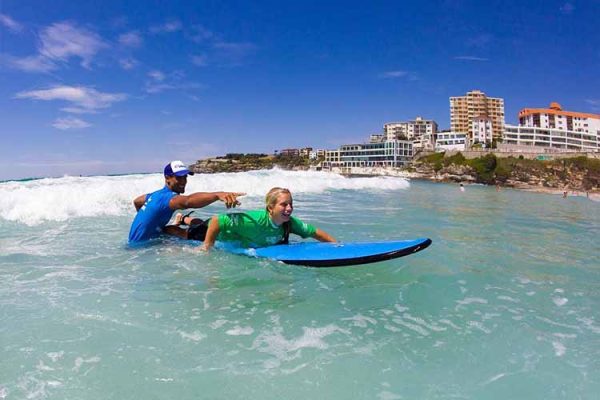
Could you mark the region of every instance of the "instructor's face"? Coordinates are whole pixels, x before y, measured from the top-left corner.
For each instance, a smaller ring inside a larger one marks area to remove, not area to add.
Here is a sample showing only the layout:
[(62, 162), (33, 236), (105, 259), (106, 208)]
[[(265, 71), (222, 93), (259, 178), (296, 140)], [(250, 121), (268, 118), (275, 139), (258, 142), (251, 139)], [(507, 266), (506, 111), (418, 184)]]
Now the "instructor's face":
[(187, 182), (187, 175), (179, 177), (177, 176), (173, 176), (165, 177), (166, 185), (174, 192), (180, 194), (184, 193)]

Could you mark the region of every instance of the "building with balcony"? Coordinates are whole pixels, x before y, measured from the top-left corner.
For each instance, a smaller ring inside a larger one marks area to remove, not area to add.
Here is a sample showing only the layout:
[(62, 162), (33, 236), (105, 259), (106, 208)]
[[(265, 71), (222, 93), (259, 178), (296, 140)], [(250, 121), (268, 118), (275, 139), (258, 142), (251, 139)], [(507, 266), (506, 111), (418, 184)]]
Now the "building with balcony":
[(450, 150), (455, 150), (464, 151), (466, 147), (467, 135), (466, 133), (460, 132), (443, 131), (437, 133), (435, 145), (435, 151), (440, 152)]
[(519, 113), (519, 125), (523, 126), (544, 128), (551, 129), (557, 129), (567, 131), (579, 132), (596, 135), (600, 134), (600, 115), (587, 113), (568, 111), (564, 111), (559, 103), (552, 102), (547, 109), (542, 108), (538, 109), (528, 108), (522, 109)]
[(450, 108), (451, 130), (453, 132), (466, 134), (468, 137), (468, 143), (473, 142), (473, 123), (475, 118), (481, 116), (486, 116), (491, 120), (492, 138), (501, 138), (504, 130), (504, 99), (488, 97), (484, 93), (478, 90), (473, 90), (464, 96), (450, 97)]
[(508, 146), (533, 146), (552, 151), (600, 151), (600, 115), (595, 114), (561, 110), (561, 105), (553, 101), (548, 108), (524, 108), (519, 113), (519, 126), (506, 125), (504, 132), (503, 145)]
[(471, 135), (469, 135), (469, 146), (472, 146), (476, 144), (482, 144), (484, 148), (490, 146), (492, 142), (493, 136), (492, 122), (490, 118), (485, 115), (474, 117), (471, 131)]
[(587, 133), (560, 129), (556, 128), (547, 128), (524, 126), (506, 125), (502, 144), (503, 148), (509, 149), (512, 145), (520, 147), (525, 146), (531, 146), (550, 151), (596, 152), (600, 151), (600, 138), (598, 134)]
[(409, 164), (413, 155), (413, 146), (412, 141), (402, 140), (389, 140), (375, 143), (351, 144), (342, 145), (338, 150), (327, 151), (323, 168), (330, 168), (339, 167), (343, 168), (358, 167), (401, 167)]
[(411, 140), (415, 149), (433, 149), (435, 144), (435, 137), (438, 127), (437, 123), (432, 120), (427, 120), (417, 116), (414, 121), (396, 122), (386, 123), (384, 126), (384, 131), (383, 135), (386, 140)]

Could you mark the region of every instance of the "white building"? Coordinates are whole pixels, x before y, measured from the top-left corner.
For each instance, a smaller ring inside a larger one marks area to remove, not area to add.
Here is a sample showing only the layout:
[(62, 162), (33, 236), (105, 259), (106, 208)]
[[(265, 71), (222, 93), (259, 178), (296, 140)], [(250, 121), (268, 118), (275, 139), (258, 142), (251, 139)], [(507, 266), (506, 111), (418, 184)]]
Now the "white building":
[(469, 146), (479, 143), (486, 147), (491, 145), (493, 137), (493, 127), (492, 120), (488, 117), (484, 115), (479, 115), (481, 116), (474, 117), (472, 127), (470, 134), (468, 138), (468, 142)]
[(503, 141), (503, 147), (512, 145), (521, 146), (533, 146), (550, 150), (565, 151), (600, 151), (600, 138), (598, 134), (571, 131), (555, 128), (554, 129), (524, 126), (505, 125), (505, 129)]
[(527, 108), (523, 109), (519, 112), (519, 125), (524, 126), (563, 130), (568, 131), (588, 133), (596, 135), (600, 134), (600, 115), (595, 114), (567, 111), (563, 111), (559, 103), (552, 102), (549, 109), (531, 109)]
[(309, 159), (314, 160), (318, 158), (322, 158), (325, 157), (326, 151), (327, 150), (321, 149), (316, 149), (318, 150), (314, 150), (310, 151)]
[(433, 149), (435, 141), (435, 136), (438, 126), (436, 122), (432, 120), (426, 120), (421, 117), (416, 117), (415, 120), (403, 122), (396, 122), (386, 123), (384, 126), (384, 132), (385, 140), (411, 140), (415, 149), (423, 148), (428, 149)]
[(467, 134), (462, 132), (438, 132), (437, 137), (435, 143), (435, 151), (440, 152), (448, 150), (455, 150), (464, 151), (466, 146), (465, 146)]
[(600, 151), (600, 115), (562, 110), (561, 105), (553, 101), (548, 109), (538, 109), (524, 108), (519, 113), (519, 126), (506, 125), (503, 138), (503, 145), (533, 146), (562, 151)]
[(350, 144), (343, 145), (337, 150), (327, 151), (323, 168), (342, 167), (400, 167), (408, 164), (412, 158), (413, 154), (412, 141), (390, 140), (376, 143)]

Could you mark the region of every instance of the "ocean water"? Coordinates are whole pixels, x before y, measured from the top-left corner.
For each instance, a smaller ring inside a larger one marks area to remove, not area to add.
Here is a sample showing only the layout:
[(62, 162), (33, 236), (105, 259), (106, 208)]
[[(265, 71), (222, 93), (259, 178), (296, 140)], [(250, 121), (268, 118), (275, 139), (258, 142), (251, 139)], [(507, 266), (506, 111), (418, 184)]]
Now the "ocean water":
[[(429, 236), (434, 244), (424, 251), (411, 256), (370, 265), (325, 269), (297, 267), (218, 252), (199, 253), (197, 243), (164, 238), (141, 248), (128, 249), (126, 239), (134, 211), (131, 201), (136, 196), (162, 187), (161, 175), (133, 175), (113, 177), (69, 177), (0, 184), (0, 399), (462, 399), (596, 399), (600, 390), (600, 203), (585, 199), (469, 185), (463, 193), (457, 185), (412, 181), (392, 177), (348, 178), (316, 172), (288, 172), (275, 170), (232, 174), (197, 175), (189, 179), (188, 191), (244, 190), (243, 209), (261, 208), (264, 194), (273, 185), (289, 187), (294, 195), (295, 215), (324, 229), (342, 241), (400, 239)], [(195, 212), (206, 217), (225, 209), (217, 204)]]

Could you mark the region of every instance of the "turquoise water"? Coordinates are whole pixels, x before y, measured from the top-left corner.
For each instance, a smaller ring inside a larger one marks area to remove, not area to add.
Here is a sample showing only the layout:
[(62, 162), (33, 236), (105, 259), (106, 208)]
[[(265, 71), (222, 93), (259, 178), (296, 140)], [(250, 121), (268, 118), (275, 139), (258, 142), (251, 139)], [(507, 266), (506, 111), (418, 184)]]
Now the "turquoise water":
[[(295, 215), (324, 229), (342, 241), (431, 237), (434, 244), (423, 252), (407, 257), (370, 265), (328, 269), (295, 267), (218, 252), (198, 253), (196, 244), (168, 238), (139, 249), (128, 249), (125, 242), (133, 212), (131, 201), (135, 195), (161, 187), (161, 175), (48, 179), (0, 183), (0, 347), (0, 399), (246, 399), (357, 399), (473, 398), (596, 399), (600, 389), (600, 205), (587, 199), (469, 186), (461, 193), (457, 186), (388, 178), (349, 179), (320, 173), (265, 171), (236, 174), (191, 177), (188, 191), (229, 189), (248, 191), (243, 207), (257, 209), (270, 185), (285, 185), (294, 192)], [(198, 212), (201, 217), (224, 210), (216, 204)]]

